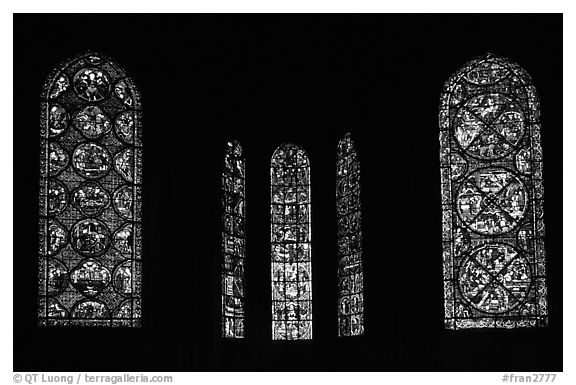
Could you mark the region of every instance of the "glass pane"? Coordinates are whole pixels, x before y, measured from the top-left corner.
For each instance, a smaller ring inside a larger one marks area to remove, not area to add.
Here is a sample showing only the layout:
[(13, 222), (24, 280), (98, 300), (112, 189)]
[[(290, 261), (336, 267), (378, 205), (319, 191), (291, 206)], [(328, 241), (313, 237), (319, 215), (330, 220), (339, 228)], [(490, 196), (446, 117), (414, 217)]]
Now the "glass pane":
[(338, 332), (339, 336), (348, 336), (363, 335), (364, 329), (363, 269), (361, 240), (362, 238), (361, 223), (360, 184), (360, 169), (358, 157), (349, 133), (347, 133), (343, 139), (339, 142), (337, 150), (336, 199), (338, 242)]
[(451, 329), (482, 328), (488, 327), (505, 328), (547, 326), (547, 307), (543, 210), (542, 165), (539, 106), (538, 98), (530, 77), (523, 69), (503, 58), (487, 55), (468, 63), (452, 76), (445, 85), (441, 96), (440, 121), (440, 139), (445, 305), (445, 327)]
[(310, 170), (308, 156), (300, 147), (292, 144), (283, 144), (276, 149), (271, 162), (271, 238), (272, 242), (271, 259), (272, 301), (272, 332), (274, 340), (303, 340), (312, 338), (312, 274), (311, 251), (310, 202)]
[(222, 235), (222, 336), (228, 338), (244, 338), (244, 320), (245, 280), (244, 276), (245, 250), (245, 163), (242, 148), (239, 142), (235, 141), (228, 143), (224, 161), (224, 169), (222, 175), (223, 204)]
[(45, 326), (140, 326), (141, 312), (141, 160), (142, 156), (140, 96), (134, 84), (114, 62), (98, 54), (86, 54), (64, 63), (56, 68), (43, 86), (41, 110), (40, 211), (39, 289), (39, 324)]

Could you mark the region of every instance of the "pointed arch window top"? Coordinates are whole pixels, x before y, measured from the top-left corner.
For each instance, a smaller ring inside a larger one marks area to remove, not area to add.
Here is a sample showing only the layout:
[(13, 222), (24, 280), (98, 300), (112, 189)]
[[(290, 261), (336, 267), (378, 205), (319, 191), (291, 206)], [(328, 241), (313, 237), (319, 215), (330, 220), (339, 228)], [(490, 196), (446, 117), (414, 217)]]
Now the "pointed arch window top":
[(443, 232), (443, 247), (446, 327), (452, 329), (494, 327), (503, 328), (547, 326), (546, 266), (544, 244), (542, 161), (539, 104), (536, 91), (529, 75), (515, 63), (490, 54), (467, 63), (448, 80), (443, 89), (439, 117)]

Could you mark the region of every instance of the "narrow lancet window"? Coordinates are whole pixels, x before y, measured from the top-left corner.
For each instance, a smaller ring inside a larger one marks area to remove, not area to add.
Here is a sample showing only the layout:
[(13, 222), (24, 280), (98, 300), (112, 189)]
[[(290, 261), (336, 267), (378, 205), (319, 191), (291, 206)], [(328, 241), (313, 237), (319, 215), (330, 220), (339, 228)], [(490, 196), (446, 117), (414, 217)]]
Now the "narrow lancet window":
[(337, 154), (336, 195), (338, 247), (338, 310), (339, 336), (355, 336), (364, 334), (364, 317), (362, 250), (360, 187), (360, 166), (357, 154), (349, 133), (338, 143)]
[(308, 156), (304, 150), (294, 144), (283, 144), (277, 148), (273, 155), (271, 163), (271, 268), (272, 290), (272, 336), (274, 340), (304, 340), (312, 338), (312, 285), (310, 199), (310, 166)]
[(39, 324), (43, 326), (140, 326), (141, 312), (141, 236), (142, 136), (140, 95), (132, 81), (116, 63), (100, 55), (86, 54), (64, 63), (56, 68), (46, 81), (42, 92), (40, 138), (41, 147), (40, 168), (39, 306), (38, 311)]
[(487, 55), (468, 63), (449, 79), (443, 89), (439, 114), (442, 205), (442, 219), (445, 307), (445, 327), (450, 329), (535, 327), (547, 325), (546, 266), (544, 244), (542, 156), (538, 97), (530, 76), (519, 66), (503, 58)]
[(226, 338), (244, 338), (245, 300), (245, 288), (244, 267), (246, 258), (245, 231), (245, 163), (243, 151), (239, 141), (228, 142), (228, 147), (225, 154), (222, 178), (223, 200), (222, 261), (222, 336)]

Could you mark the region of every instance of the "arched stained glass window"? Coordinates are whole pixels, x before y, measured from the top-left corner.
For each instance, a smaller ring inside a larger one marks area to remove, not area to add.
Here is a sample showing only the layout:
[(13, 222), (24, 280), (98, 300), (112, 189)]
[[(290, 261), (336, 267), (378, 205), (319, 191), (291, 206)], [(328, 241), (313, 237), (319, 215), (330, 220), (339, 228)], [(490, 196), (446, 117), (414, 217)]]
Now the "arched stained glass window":
[(304, 150), (294, 144), (283, 144), (274, 151), (271, 163), (271, 237), (272, 244), (271, 257), (272, 299), (272, 331), (274, 340), (303, 340), (312, 338), (312, 282), (310, 204), (310, 167), (308, 157)]
[(352, 336), (364, 334), (362, 247), (360, 188), (360, 167), (358, 157), (349, 133), (338, 143), (337, 154), (336, 194), (337, 216), (338, 246), (338, 310), (339, 336)]
[(506, 328), (547, 326), (546, 268), (544, 242), (542, 164), (539, 106), (538, 98), (530, 76), (519, 66), (503, 58), (488, 55), (468, 63), (448, 80), (442, 91), (440, 113), (440, 138), (445, 308), (445, 327), (454, 329), (495, 327)]
[(140, 95), (132, 81), (116, 63), (100, 55), (86, 54), (60, 65), (49, 77), (42, 90), (40, 138), (41, 142), (40, 174), (39, 305), (39, 324), (46, 326), (140, 326), (141, 268), (141, 161), (142, 152)]
[(222, 179), (223, 197), (223, 212), (222, 251), (223, 256), (222, 265), (222, 336), (228, 338), (244, 338), (244, 313), (245, 289), (244, 266), (246, 257), (245, 251), (245, 163), (242, 148), (238, 141), (228, 142), (228, 146), (225, 156)]

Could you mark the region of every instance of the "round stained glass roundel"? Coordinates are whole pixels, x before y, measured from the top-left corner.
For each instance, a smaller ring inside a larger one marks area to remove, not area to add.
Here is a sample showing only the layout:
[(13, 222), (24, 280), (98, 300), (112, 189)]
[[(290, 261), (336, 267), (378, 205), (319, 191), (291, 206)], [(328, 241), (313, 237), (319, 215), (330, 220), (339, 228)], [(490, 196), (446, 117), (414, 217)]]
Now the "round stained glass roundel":
[(458, 273), (459, 286), (463, 297), (475, 308), (483, 312), (493, 314), (502, 313), (512, 310), (523, 302), (529, 291), (532, 279), (528, 261), (516, 249), (509, 245), (501, 243), (491, 243), (479, 247), (472, 251), (468, 257), (463, 261)]
[(76, 208), (83, 214), (87, 216), (92, 216), (99, 215), (109, 204), (111, 199), (109, 193), (97, 183), (89, 181), (80, 185), (74, 192), (72, 197), (72, 201)]
[(528, 193), (522, 181), (511, 171), (503, 168), (485, 168), (476, 171), (469, 175), (459, 188), (456, 199), (456, 209), (461, 219), (471, 230), (484, 235), (499, 235), (507, 232), (515, 228), (523, 217), (528, 205)]
[(108, 132), (113, 127), (109, 117), (107, 115), (99, 106), (86, 106), (75, 114), (74, 119), (74, 124), (83, 135), (90, 139), (95, 139)]
[(502, 94), (493, 93), (477, 95), (467, 100), (457, 112), (453, 123), (455, 139), (460, 146), (468, 155), (481, 160), (492, 160), (502, 158), (514, 150), (521, 140), (525, 130), (524, 115), (518, 104)]
[(84, 143), (77, 147), (73, 155), (73, 165), (76, 171), (82, 176), (88, 179), (97, 179), (103, 177), (109, 170), (111, 166), (111, 157), (105, 148), (95, 143)]
[(71, 232), (71, 239), (72, 245), (76, 251), (88, 256), (97, 256), (103, 254), (107, 249), (111, 241), (111, 235), (108, 229), (104, 223), (95, 219), (86, 219), (77, 223), (73, 228)]
[(102, 100), (108, 95), (110, 88), (109, 80), (108, 79), (104, 72), (96, 68), (84, 68), (77, 72), (73, 79), (74, 88), (80, 98), (93, 102)]
[(71, 282), (76, 289), (86, 296), (94, 296), (98, 294), (107, 286), (110, 281), (110, 271), (97, 261), (93, 260), (86, 260), (77, 266), (70, 275)]

